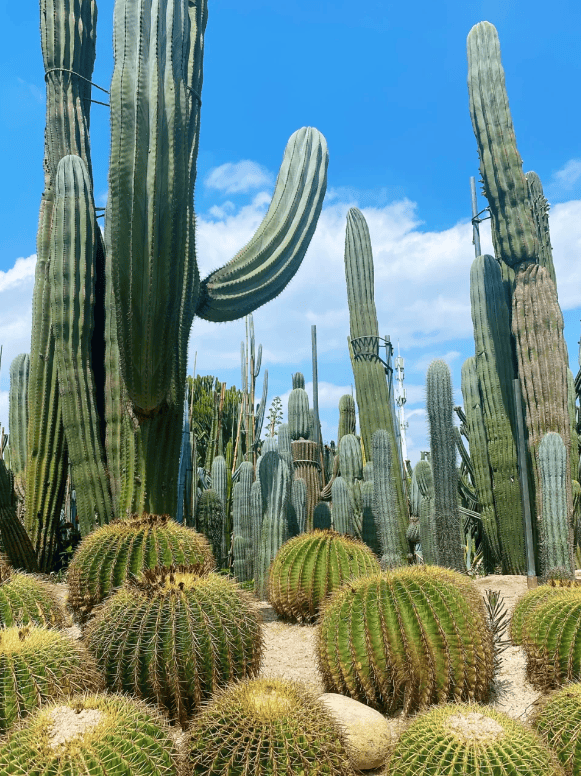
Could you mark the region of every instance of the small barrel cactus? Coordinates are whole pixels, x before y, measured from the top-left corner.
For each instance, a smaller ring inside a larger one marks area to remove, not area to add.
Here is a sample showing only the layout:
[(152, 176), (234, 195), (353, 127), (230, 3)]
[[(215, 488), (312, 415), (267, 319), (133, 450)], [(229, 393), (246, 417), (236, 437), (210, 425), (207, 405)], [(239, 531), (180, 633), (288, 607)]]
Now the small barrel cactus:
[(86, 644), (104, 675), (107, 686), (113, 690), (129, 692), (147, 701), (155, 702), (167, 712), (172, 720), (184, 726), (197, 707), (219, 687), (232, 680), (255, 675), (259, 670), (262, 653), (262, 640), (260, 618), (249, 597), (235, 582), (216, 574), (197, 575), (195, 567), (173, 566), (146, 570), (138, 579), (131, 580), (94, 610), (94, 616), (86, 627)]
[(0, 773), (22, 776), (81, 776), (87, 774), (114, 774), (118, 776), (180, 776), (183, 772), (183, 760), (171, 736), (171, 729), (157, 710), (141, 701), (114, 694), (82, 694), (44, 704), (0, 741)]
[(544, 692), (557, 687), (568, 681), (581, 679), (581, 590), (574, 588), (548, 598), (525, 615), (522, 627), (522, 644), (527, 658), (526, 675), (531, 684), (536, 688)]
[(33, 624), (49, 627), (63, 627), (66, 623), (66, 614), (56, 595), (48, 584), (32, 575), (14, 571), (8, 564), (0, 563), (0, 626), (7, 626)]
[(483, 598), (471, 580), (451, 570), (428, 566), (410, 566), (351, 581), (332, 593), (322, 606), (317, 628), (317, 657), (326, 690), (347, 695), (389, 714), (402, 707), (404, 715), (432, 704), (454, 699), (486, 702), (489, 696), (494, 670), (493, 636), (488, 622)]
[(431, 776), (435, 774), (461, 776), (491, 776), (495, 774), (506, 776), (565, 776), (556, 757), (538, 734), (526, 725), (493, 708), (471, 703), (450, 703), (433, 708), (414, 719), (401, 734), (391, 752), (385, 771), (388, 776)]
[(68, 604), (81, 622), (86, 619), (95, 605), (99, 603), (115, 588), (121, 585), (130, 574), (134, 575), (146, 569), (162, 565), (179, 564), (203, 564), (203, 569), (209, 571), (215, 569), (215, 563), (208, 540), (201, 534), (175, 522), (167, 515), (153, 515), (143, 514), (133, 516), (127, 520), (113, 522), (94, 531), (83, 540), (77, 548), (69, 566), (67, 581), (69, 589)]
[(528, 721), (557, 755), (568, 776), (578, 776), (581, 772), (581, 683), (576, 682), (568, 684), (537, 701), (535, 710)]
[(263, 678), (237, 683), (217, 692), (210, 703), (194, 720), (191, 728), (190, 759), (193, 776), (253, 776), (257, 774), (327, 774), (334, 776), (356, 776), (349, 761), (349, 753), (344, 732), (334, 719), (326, 706), (308, 688), (297, 682), (275, 678)]
[(3, 678), (0, 688), (0, 732), (4, 733), (43, 702), (83, 691), (97, 691), (104, 688), (104, 683), (92, 658), (83, 644), (58, 630), (28, 625), (0, 629), (0, 674)]
[(512, 613), (509, 630), (510, 639), (514, 645), (521, 645), (522, 641), (522, 631), (524, 619), (527, 614), (532, 610), (543, 603), (555, 594), (564, 589), (581, 586), (581, 581), (565, 580), (552, 580), (548, 583), (529, 590), (517, 600)]
[(362, 542), (331, 530), (321, 531), (315, 531), (292, 538), (281, 547), (270, 568), (268, 592), (269, 600), (277, 613), (285, 618), (301, 622), (311, 622), (317, 617), (321, 603), (329, 593), (337, 588), (346, 580), (380, 572), (379, 563), (371, 550)]

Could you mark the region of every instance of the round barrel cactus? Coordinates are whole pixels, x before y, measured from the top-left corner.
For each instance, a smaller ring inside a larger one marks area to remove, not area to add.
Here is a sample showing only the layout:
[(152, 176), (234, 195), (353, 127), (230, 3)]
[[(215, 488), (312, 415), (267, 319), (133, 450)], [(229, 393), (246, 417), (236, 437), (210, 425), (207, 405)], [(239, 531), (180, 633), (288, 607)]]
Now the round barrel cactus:
[(544, 692), (557, 687), (568, 681), (581, 679), (581, 590), (574, 588), (548, 598), (525, 615), (522, 627), (522, 644), (527, 660), (526, 670), (527, 678), (534, 687)]
[(352, 537), (340, 534), (332, 530), (315, 531), (296, 536), (281, 546), (270, 568), (268, 591), (269, 600), (277, 613), (288, 619), (301, 622), (311, 622), (317, 617), (321, 603), (329, 593), (337, 588), (346, 580), (380, 572), (379, 562), (371, 550), (362, 542)]
[(79, 641), (58, 630), (28, 625), (0, 629), (0, 674), (3, 678), (0, 688), (0, 732), (4, 733), (14, 724), (44, 702), (85, 690), (96, 691), (104, 688), (104, 682), (85, 646)]
[(7, 626), (33, 624), (49, 627), (63, 627), (66, 623), (66, 614), (56, 595), (48, 584), (32, 575), (15, 571), (7, 564), (0, 564), (0, 626)]
[(44, 704), (0, 741), (0, 773), (18, 776), (76, 776), (111, 774), (118, 776), (180, 776), (183, 772), (183, 760), (171, 736), (171, 729), (157, 710), (141, 701), (114, 694), (82, 694)]
[(553, 580), (548, 583), (529, 590), (516, 601), (511, 617), (509, 631), (510, 639), (514, 645), (521, 645), (522, 641), (522, 629), (525, 616), (538, 606), (564, 589), (578, 587), (581, 581), (561, 580)]
[(581, 683), (575, 682), (558, 689), (543, 697), (537, 701), (535, 710), (528, 721), (557, 755), (568, 776), (578, 776), (581, 772)]
[(471, 703), (449, 703), (434, 708), (414, 719), (401, 734), (392, 750), (385, 770), (386, 776), (417, 776), (450, 775), (459, 776), (491, 776), (495, 774), (506, 776), (565, 776), (555, 755), (537, 733), (526, 725), (493, 708)]
[(77, 618), (82, 622), (87, 619), (93, 607), (100, 602), (115, 588), (120, 586), (130, 574), (135, 575), (149, 568), (174, 564), (199, 564), (200, 572), (214, 570), (215, 563), (208, 540), (201, 534), (175, 522), (167, 515), (158, 516), (143, 513), (122, 521), (115, 521), (94, 531), (82, 540), (77, 548), (69, 566), (67, 581), (69, 589), (68, 603)]
[(454, 699), (487, 702), (494, 673), (494, 646), (483, 598), (472, 581), (457, 572), (433, 566), (412, 566), (354, 580), (335, 591), (322, 606), (317, 628), (317, 659), (326, 690), (346, 695), (389, 714), (402, 707), (404, 715), (434, 704)]
[(147, 570), (137, 579), (131, 580), (96, 608), (85, 632), (87, 646), (103, 673), (108, 687), (116, 691), (125, 691), (157, 704), (167, 712), (170, 718), (183, 726), (202, 701), (206, 699), (219, 687), (230, 681), (258, 674), (262, 655), (262, 640), (260, 616), (249, 596), (235, 582), (216, 574), (198, 575), (193, 567), (179, 566)]
[(261, 678), (234, 684), (217, 692), (210, 703), (195, 719), (191, 727), (190, 760), (193, 776), (253, 776), (257, 774), (327, 774), (334, 776), (356, 776), (350, 762), (344, 733), (322, 701), (298, 682), (274, 678)]

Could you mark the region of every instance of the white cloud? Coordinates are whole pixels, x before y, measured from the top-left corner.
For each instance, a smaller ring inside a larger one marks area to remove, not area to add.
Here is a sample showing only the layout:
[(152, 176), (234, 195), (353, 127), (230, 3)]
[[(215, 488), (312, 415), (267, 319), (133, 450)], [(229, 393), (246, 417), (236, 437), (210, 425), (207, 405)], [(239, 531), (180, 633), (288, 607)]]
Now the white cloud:
[(564, 166), (555, 172), (544, 189), (544, 193), (549, 202), (566, 199), (577, 192), (581, 183), (581, 159), (574, 158), (567, 161)]
[(10, 289), (27, 284), (34, 279), (34, 274), (36, 263), (36, 254), (26, 258), (18, 258), (13, 267), (6, 271), (0, 271), (0, 294)]
[(268, 169), (250, 160), (241, 160), (240, 162), (234, 163), (229, 162), (212, 169), (205, 178), (204, 183), (207, 187), (228, 193), (240, 193), (263, 187), (270, 187), (274, 182), (274, 177)]

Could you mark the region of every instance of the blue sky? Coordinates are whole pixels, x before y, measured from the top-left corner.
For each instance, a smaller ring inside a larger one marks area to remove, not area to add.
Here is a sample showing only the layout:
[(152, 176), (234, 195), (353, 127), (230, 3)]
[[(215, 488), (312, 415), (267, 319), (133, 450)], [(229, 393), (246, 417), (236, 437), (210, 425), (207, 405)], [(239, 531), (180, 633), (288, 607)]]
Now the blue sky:
[[(525, 171), (536, 170), (552, 206), (550, 220), (555, 265), (572, 371), (577, 373), (581, 307), (581, 136), (579, 132), (579, 38), (581, 7), (578, 3), (503, 2), (391, 3), (383, 1), (274, 0), (209, 0), (196, 206), (198, 218), (198, 260), (202, 277), (226, 261), (248, 241), (267, 209), (285, 144), (293, 131), (304, 125), (316, 126), (326, 137), (330, 155), (327, 194), (319, 225), (300, 270), (282, 295), (254, 313), (256, 339), (263, 344), (263, 369), (269, 370), (269, 399), (289, 394), (292, 372), (303, 371), (308, 384), (311, 375), (310, 324), (318, 325), (320, 404), (324, 440), (336, 438), (339, 398), (353, 383), (346, 343), (349, 327), (343, 264), (345, 217), (349, 206), (359, 206), (368, 220), (375, 257), (376, 300), (380, 333), (391, 335), (405, 361), (408, 454), (413, 464), (429, 446), (424, 401), (426, 368), (433, 358), (445, 358), (451, 366), (456, 403), (461, 404), (460, 373), (463, 360), (474, 352), (469, 303), (469, 271), (474, 252), (471, 242), (469, 177), (478, 175), (478, 158), (468, 110), (466, 37), (473, 24), (485, 19), (497, 26), (516, 136)], [(29, 349), (33, 275), (38, 206), (43, 184), (44, 85), (37, 4), (0, 1), (3, 46), (0, 50), (0, 142), (3, 149), (3, 185), (0, 190), (3, 225), (0, 235), (0, 343), (4, 346), (0, 386), (0, 422), (7, 426), (8, 365), (14, 356)], [(195, 320), (190, 340), (190, 366), (197, 351), (197, 371), (240, 385), (240, 343), (244, 335), (244, 321), (218, 325)], [(91, 119), (96, 204), (106, 201), (109, 138), (108, 109), (94, 104)], [(112, 0), (100, 0), (94, 82), (108, 89), (112, 71)], [(487, 230), (483, 228), (483, 251), (493, 253)]]

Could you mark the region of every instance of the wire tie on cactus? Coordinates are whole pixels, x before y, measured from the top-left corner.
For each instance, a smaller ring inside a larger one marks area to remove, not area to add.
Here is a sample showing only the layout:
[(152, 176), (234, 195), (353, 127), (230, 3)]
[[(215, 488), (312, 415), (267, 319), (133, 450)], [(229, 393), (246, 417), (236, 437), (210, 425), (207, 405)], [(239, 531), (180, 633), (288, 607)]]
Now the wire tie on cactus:
[(201, 108), (202, 102), (200, 94), (191, 87), (186, 85), (186, 87), (197, 99), (199, 103), (199, 104)]
[[(57, 71), (62, 72), (67, 72), (71, 74), (75, 75), (89, 83), (91, 85), (107, 94), (110, 94), (110, 92), (104, 88), (96, 84), (89, 79), (73, 70), (59, 67), (54, 67), (45, 71), (45, 82), (49, 73)], [(104, 105), (102, 106), (110, 107), (110, 104), (88, 98), (83, 98), (88, 100), (94, 103)]]

